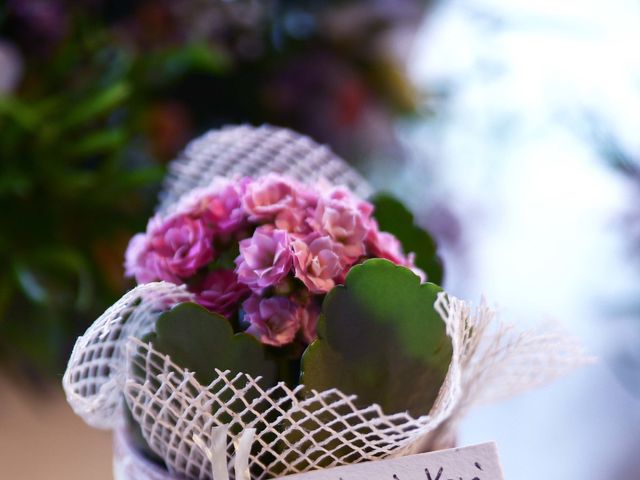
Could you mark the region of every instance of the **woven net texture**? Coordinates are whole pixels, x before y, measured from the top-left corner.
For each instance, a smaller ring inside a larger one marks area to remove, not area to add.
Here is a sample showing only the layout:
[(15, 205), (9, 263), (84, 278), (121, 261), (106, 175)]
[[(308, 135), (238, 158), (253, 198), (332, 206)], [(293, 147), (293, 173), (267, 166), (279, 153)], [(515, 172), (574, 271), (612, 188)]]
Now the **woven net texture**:
[(205, 187), (217, 176), (232, 178), (246, 176), (257, 177), (271, 172), (285, 175), (303, 182), (311, 182), (325, 180), (332, 184), (345, 186), (361, 197), (366, 198), (372, 193), (370, 186), (357, 172), (325, 146), (320, 145), (309, 138), (287, 129), (264, 125), (260, 127), (242, 126), (233, 126), (211, 131), (191, 142), (177, 159), (171, 164), (160, 199), (159, 211), (164, 211), (176, 202), (181, 196), (198, 187)]
[[(164, 460), (168, 470), (166, 478), (226, 480), (213, 473), (224, 463), (225, 478), (243, 480), (232, 467), (239, 457), (248, 455), (251, 478), (260, 479), (436, 449), (448, 444), (459, 420), (475, 403), (491, 401), (547, 382), (582, 363), (586, 358), (576, 343), (554, 330), (521, 333), (498, 322), (483, 301), (477, 308), (443, 293), (435, 303), (454, 345), (452, 361), (438, 397), (428, 414), (415, 419), (406, 413), (386, 414), (377, 404), (358, 409), (354, 396), (332, 389), (321, 393), (279, 384), (270, 388), (262, 387), (260, 378), (218, 370), (211, 385), (200, 385), (191, 373), (173, 362), (142, 339), (152, 330), (159, 315), (178, 303), (193, 300), (184, 287), (162, 282), (138, 286), (113, 305), (77, 341), (63, 379), (69, 405), (90, 425), (103, 429), (122, 429), (126, 406), (141, 427), (142, 434), (152, 450)], [(305, 181), (322, 179), (351, 188), (365, 196), (370, 188), (357, 174), (325, 148), (289, 131), (266, 126), (257, 128), (243, 126), (212, 132), (193, 142), (171, 168), (159, 211), (169, 208), (181, 196), (223, 174), (229, 176), (260, 175), (274, 170)], [(116, 475), (120, 478), (145, 478), (145, 464), (120, 437), (116, 438)], [(219, 426), (227, 427), (221, 458), (207, 448), (220, 443)], [(246, 452), (239, 452), (243, 434), (251, 430), (253, 439)], [(163, 478), (155, 469), (153, 478)]]

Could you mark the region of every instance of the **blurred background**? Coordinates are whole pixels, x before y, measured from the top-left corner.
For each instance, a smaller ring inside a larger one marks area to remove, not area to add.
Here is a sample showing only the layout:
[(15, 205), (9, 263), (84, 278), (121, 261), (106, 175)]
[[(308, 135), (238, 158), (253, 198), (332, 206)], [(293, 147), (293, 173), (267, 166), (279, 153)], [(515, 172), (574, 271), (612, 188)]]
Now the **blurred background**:
[(191, 137), (228, 123), (269, 123), (291, 127), (327, 144), (362, 171), (377, 188), (394, 192), (412, 207), (419, 221), (437, 237), (446, 266), (445, 287), (455, 295), (477, 302), (483, 294), (501, 311), (502, 318), (525, 326), (549, 319), (557, 320), (599, 358), (599, 362), (545, 388), (497, 405), (475, 410), (460, 427), (459, 444), (497, 440), (506, 479), (640, 478), (640, 212), (640, 3), (636, 0), (519, 0), (225, 1), (213, 0), (108, 2), (104, 0), (7, 0), (0, 4), (0, 372), (0, 471), (1, 478), (110, 478), (110, 435), (86, 427), (67, 407), (58, 384), (73, 342), (101, 312), (132, 285), (123, 280), (122, 259), (129, 236), (145, 227), (167, 164)]

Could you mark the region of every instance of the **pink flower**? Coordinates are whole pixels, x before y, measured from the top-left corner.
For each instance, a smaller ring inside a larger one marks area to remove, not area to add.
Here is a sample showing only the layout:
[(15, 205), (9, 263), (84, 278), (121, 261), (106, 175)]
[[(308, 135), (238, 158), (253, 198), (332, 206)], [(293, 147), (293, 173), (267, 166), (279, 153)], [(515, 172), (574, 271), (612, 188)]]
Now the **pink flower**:
[(301, 234), (306, 234), (311, 232), (311, 228), (308, 221), (312, 213), (305, 207), (296, 206), (291, 208), (285, 209), (279, 212), (276, 216), (274, 222), (276, 228), (292, 233)]
[(320, 314), (320, 308), (318, 304), (312, 300), (306, 306), (302, 305), (298, 305), (296, 309), (296, 314), (300, 327), (300, 335), (303, 341), (308, 344), (314, 341), (317, 337), (317, 325)]
[(364, 221), (368, 224), (374, 211), (374, 207), (371, 203), (361, 199), (355, 195), (348, 189), (341, 187), (337, 187), (330, 190), (327, 195), (331, 199), (339, 201), (354, 208), (360, 212)]
[(295, 202), (287, 208), (280, 210), (276, 215), (274, 221), (277, 228), (285, 230), (291, 233), (301, 234), (305, 235), (312, 232), (311, 220), (313, 219), (314, 212), (317, 206), (318, 196), (317, 192), (313, 188), (306, 186), (296, 185), (296, 191)]
[(126, 276), (134, 276), (139, 284), (157, 280), (165, 280), (173, 283), (180, 284), (187, 278), (194, 274), (213, 259), (212, 230), (206, 226), (204, 222), (186, 215), (175, 215), (163, 220), (158, 216), (151, 218), (147, 228), (147, 233), (134, 236), (130, 243), (125, 256)]
[(250, 292), (249, 288), (246, 285), (239, 283), (236, 275), (234, 271), (229, 269), (219, 269), (209, 273), (202, 282), (190, 290), (196, 292), (196, 301), (201, 305), (228, 318), (232, 317), (234, 313), (238, 310), (239, 304)]
[(336, 242), (344, 246), (344, 255), (354, 260), (365, 253), (364, 240), (368, 232), (370, 222), (367, 211), (368, 202), (356, 202), (342, 190), (336, 190), (330, 195), (319, 200), (315, 212), (313, 222), (316, 229), (328, 235)]
[(369, 232), (366, 239), (366, 244), (368, 248), (370, 255), (374, 257), (386, 259), (398, 265), (410, 268), (416, 275), (420, 277), (421, 282), (425, 282), (427, 278), (426, 273), (416, 266), (414, 262), (415, 254), (411, 252), (409, 255), (405, 255), (400, 241), (393, 235), (387, 232), (379, 231), (377, 224), (373, 219), (373, 227)]
[(250, 221), (257, 221), (272, 220), (280, 212), (286, 209), (297, 207), (297, 190), (298, 186), (293, 182), (277, 174), (269, 174), (248, 184), (245, 193), (242, 198), (242, 203), (245, 209), (248, 212)]
[(402, 246), (399, 240), (393, 235), (387, 232), (379, 231), (377, 224), (374, 220), (373, 223), (373, 227), (368, 233), (366, 240), (366, 244), (371, 255), (371, 256), (381, 258), (387, 259), (398, 265), (404, 265), (407, 263), (407, 259), (404, 254)]
[(312, 293), (326, 293), (335, 286), (335, 279), (341, 275), (343, 268), (341, 261), (341, 247), (334, 242), (329, 236), (322, 236), (315, 232), (304, 239), (296, 239), (292, 243), (295, 277), (301, 280)]
[(217, 176), (209, 186), (194, 190), (181, 199), (177, 207), (177, 211), (198, 218), (202, 218), (219, 235), (226, 236), (233, 233), (247, 224), (247, 214), (242, 205), (241, 199), (249, 182), (247, 178), (237, 181), (231, 181)]
[(296, 308), (295, 304), (285, 297), (279, 297), (263, 298), (254, 294), (245, 301), (242, 306), (244, 311), (244, 321), (250, 324), (246, 331), (256, 337), (263, 343), (275, 346), (281, 346), (292, 342), (299, 328), (299, 320), (296, 314)]
[(415, 255), (413, 252), (408, 255), (408, 260), (406, 265), (403, 265), (408, 268), (416, 275), (420, 278), (421, 283), (425, 283), (428, 279), (427, 274), (421, 269), (415, 265), (414, 261)]
[(240, 241), (240, 254), (235, 261), (239, 281), (247, 285), (256, 292), (260, 292), (265, 288), (276, 285), (287, 276), (292, 266), (292, 257), (288, 232), (267, 226), (257, 227), (251, 238)]
[(125, 254), (125, 277), (135, 277), (138, 284), (151, 282), (155, 280), (156, 276), (154, 272), (149, 268), (145, 266), (148, 247), (148, 239), (146, 233), (138, 233), (131, 238), (127, 247)]

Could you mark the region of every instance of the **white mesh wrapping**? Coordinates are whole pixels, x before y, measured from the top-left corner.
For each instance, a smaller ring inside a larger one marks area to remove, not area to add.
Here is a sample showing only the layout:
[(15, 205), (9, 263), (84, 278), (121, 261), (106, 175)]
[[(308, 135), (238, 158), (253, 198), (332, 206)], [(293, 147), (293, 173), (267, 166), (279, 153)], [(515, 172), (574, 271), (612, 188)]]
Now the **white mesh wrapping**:
[[(158, 316), (176, 303), (193, 300), (185, 288), (162, 282), (136, 287), (102, 315), (75, 344), (63, 382), (68, 400), (76, 413), (92, 426), (120, 431), (116, 437), (114, 469), (118, 480), (146, 478), (161, 480), (170, 478), (213, 479), (212, 457), (201, 446), (211, 444), (213, 428), (227, 424), (230, 431), (226, 459), (230, 479), (234, 477), (235, 444), (248, 428), (257, 431), (248, 459), (255, 479), (267, 478), (325, 467), (407, 454), (450, 445), (457, 421), (474, 403), (513, 394), (553, 378), (582, 362), (585, 357), (575, 344), (556, 334), (518, 333), (495, 322), (495, 314), (482, 303), (475, 311), (466, 303), (442, 293), (435, 306), (445, 322), (453, 345), (452, 364), (430, 413), (416, 419), (405, 413), (386, 415), (376, 404), (363, 409), (355, 406), (353, 397), (334, 389), (313, 394), (281, 384), (265, 390), (258, 378), (216, 370), (216, 377), (208, 387), (198, 384), (193, 375), (141, 340), (153, 327)], [(207, 185), (215, 176), (258, 176), (275, 170), (303, 181), (325, 179), (335, 184), (346, 185), (364, 197), (371, 192), (365, 180), (327, 149), (290, 131), (267, 126), (256, 128), (244, 126), (213, 131), (191, 143), (170, 169), (159, 210), (169, 209), (180, 197), (195, 188)], [(147, 443), (165, 462), (169, 472), (163, 472), (135, 453), (122, 435), (124, 398)]]
[[(231, 438), (236, 440), (247, 427), (258, 431), (250, 459), (258, 479), (332, 466), (417, 452), (447, 443), (452, 429), (463, 414), (475, 403), (518, 392), (550, 380), (583, 362), (585, 357), (575, 343), (558, 334), (528, 332), (519, 334), (495, 321), (495, 313), (483, 304), (474, 312), (466, 302), (441, 294), (436, 305), (445, 322), (453, 344), (452, 363), (437, 400), (427, 416), (413, 418), (405, 412), (387, 416), (377, 405), (357, 409), (354, 398), (335, 389), (304, 396), (301, 387), (290, 389), (283, 384), (267, 389), (262, 388), (258, 378), (216, 370), (216, 379), (208, 386), (199, 385), (191, 373), (174, 364), (169, 357), (154, 350), (153, 346), (139, 340), (140, 334), (127, 337), (122, 332), (147, 331), (161, 312), (177, 301), (184, 301), (189, 295), (180, 287), (165, 283), (152, 283), (135, 288), (102, 316), (78, 341), (64, 378), (64, 384), (70, 405), (88, 424), (111, 429), (121, 424), (120, 406), (122, 394), (150, 446), (166, 463), (174, 478), (211, 479), (211, 466), (206, 456), (195, 445), (194, 434), (210, 443), (213, 426), (229, 425)], [(148, 467), (136, 457), (125, 461), (128, 471)], [(234, 452), (230, 441), (227, 461), (231, 464)], [(112, 329), (120, 334), (109, 335)]]
[(139, 286), (126, 294), (93, 323), (84, 335), (77, 339), (62, 381), (68, 400), (74, 411), (93, 427), (107, 429), (115, 428), (121, 423), (122, 415), (121, 409), (123, 389), (126, 377), (125, 347), (127, 339), (133, 336), (141, 337), (153, 330), (157, 316), (171, 306), (183, 302), (190, 301), (194, 298), (185, 288), (163, 282)]
[[(211, 466), (193, 440), (195, 433), (209, 443), (211, 428), (226, 423), (237, 438), (246, 428), (255, 428), (258, 432), (251, 457), (251, 463), (258, 472), (255, 478), (265, 478), (329, 466), (385, 457), (420, 434), (431, 423), (428, 417), (415, 419), (404, 413), (387, 416), (375, 405), (362, 409), (354, 406), (352, 397), (333, 389), (304, 397), (301, 386), (292, 390), (283, 384), (267, 389), (262, 388), (258, 379), (242, 374), (235, 375), (217, 370), (215, 380), (207, 387), (200, 386), (191, 374), (172, 363), (170, 358), (158, 353), (151, 346), (132, 341), (130, 345), (131, 358), (138, 358), (135, 363), (144, 368), (144, 376), (129, 378), (125, 388), (125, 395), (134, 417), (142, 425), (143, 434), (151, 446), (167, 463), (171, 471), (189, 478), (210, 479)], [(232, 462), (233, 448), (229, 442), (228, 463)]]
[(184, 151), (170, 166), (163, 190), (159, 207), (161, 211), (174, 204), (177, 199), (194, 188), (206, 186), (217, 176), (232, 178), (247, 176), (257, 177), (272, 172), (283, 174), (303, 182), (312, 182), (324, 179), (332, 184), (348, 186), (354, 193), (366, 199), (372, 192), (367, 182), (343, 160), (335, 155), (328, 147), (319, 145), (309, 138), (287, 129), (264, 125), (260, 127), (254, 127), (246, 126), (233, 126), (211, 131), (191, 142)]

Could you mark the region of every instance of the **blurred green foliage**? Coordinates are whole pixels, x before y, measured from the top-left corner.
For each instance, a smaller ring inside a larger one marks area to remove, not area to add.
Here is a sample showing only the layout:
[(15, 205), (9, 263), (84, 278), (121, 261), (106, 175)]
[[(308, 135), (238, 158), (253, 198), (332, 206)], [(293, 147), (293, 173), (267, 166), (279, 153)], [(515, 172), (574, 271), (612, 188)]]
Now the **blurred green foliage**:
[(148, 125), (149, 108), (157, 93), (188, 71), (218, 72), (225, 67), (222, 57), (213, 50), (197, 44), (141, 55), (116, 44), (105, 29), (88, 17), (77, 15), (66, 38), (45, 58), (26, 58), (26, 73), (17, 95), (0, 95), (0, 251), (0, 358), (21, 372), (60, 373), (74, 338), (127, 287), (122, 278), (122, 255), (129, 237), (142, 228), (152, 209), (154, 194), (163, 175), (163, 166), (151, 153)]
[(405, 1), (389, 13), (362, 2), (252, 2), (155, 1), (105, 2), (98, 0), (9, 0), (0, 4), (0, 293), (0, 362), (29, 378), (61, 373), (75, 338), (127, 288), (122, 269), (123, 252), (132, 233), (142, 230), (151, 212), (166, 162), (195, 134), (226, 123), (272, 123), (291, 127), (329, 144), (347, 158), (362, 158), (372, 151), (383, 154), (395, 151), (392, 125), (395, 115), (413, 113), (416, 94), (380, 40), (397, 24), (418, 21), (426, 1)]

